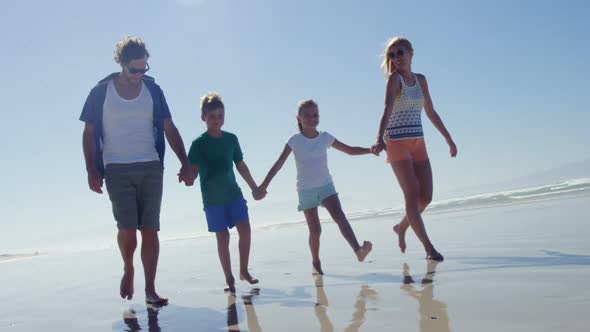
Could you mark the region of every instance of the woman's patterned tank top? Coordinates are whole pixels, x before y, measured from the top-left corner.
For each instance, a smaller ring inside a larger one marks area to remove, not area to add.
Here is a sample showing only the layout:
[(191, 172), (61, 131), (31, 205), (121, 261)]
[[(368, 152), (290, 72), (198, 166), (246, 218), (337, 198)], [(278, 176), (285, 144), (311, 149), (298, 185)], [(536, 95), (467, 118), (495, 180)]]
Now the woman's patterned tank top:
[(424, 103), (424, 98), (421, 86), (416, 75), (412, 73), (416, 83), (412, 86), (408, 86), (404, 81), (403, 77), (400, 76), (401, 86), (400, 94), (395, 99), (393, 109), (388, 122), (387, 127), (386, 134), (389, 139), (397, 140), (423, 137), (423, 132), (421, 120), (421, 114)]

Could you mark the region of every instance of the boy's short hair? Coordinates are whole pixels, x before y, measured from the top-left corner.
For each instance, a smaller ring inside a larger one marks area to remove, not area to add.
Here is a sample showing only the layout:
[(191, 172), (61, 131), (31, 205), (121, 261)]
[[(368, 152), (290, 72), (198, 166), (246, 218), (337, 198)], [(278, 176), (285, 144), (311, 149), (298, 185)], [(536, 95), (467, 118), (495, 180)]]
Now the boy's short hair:
[(132, 60), (141, 59), (145, 57), (149, 58), (149, 52), (147, 51), (145, 43), (142, 38), (136, 37), (131, 37), (127, 36), (125, 39), (117, 43), (116, 48), (114, 52), (114, 57), (115, 61), (119, 64), (124, 65), (128, 64)]
[(208, 112), (212, 110), (220, 108), (225, 109), (224, 106), (224, 102), (223, 104), (222, 98), (218, 93), (214, 92), (210, 92), (201, 98), (200, 103), (202, 114), (206, 114)]

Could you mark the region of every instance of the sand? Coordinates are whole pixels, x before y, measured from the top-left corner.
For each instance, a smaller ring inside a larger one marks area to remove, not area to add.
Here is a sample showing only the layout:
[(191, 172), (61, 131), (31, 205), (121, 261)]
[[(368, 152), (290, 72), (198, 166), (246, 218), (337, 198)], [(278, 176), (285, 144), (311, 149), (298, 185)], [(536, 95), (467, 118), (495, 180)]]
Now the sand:
[[(423, 251), (413, 235), (408, 236), (408, 251), (400, 255), (392, 230), (393, 220), (387, 218), (356, 221), (352, 224), (359, 240), (372, 240), (375, 248), (364, 263), (359, 263), (333, 223), (323, 225), (321, 254), (324, 277), (312, 276), (306, 227), (296, 227), (254, 232), (250, 272), (262, 282), (254, 287), (239, 281), (235, 296), (225, 294), (223, 278), (217, 257), (214, 237), (162, 242), (157, 290), (170, 298), (170, 304), (162, 309), (144, 305), (142, 272), (139, 255), (136, 255), (136, 296), (130, 301), (119, 299), (118, 289), (122, 268), (118, 251), (111, 250), (66, 254), (49, 254), (0, 264), (0, 290), (4, 297), (0, 312), (0, 331), (136, 331), (140, 330), (161, 331), (509, 331), (582, 331), (590, 324), (590, 286), (586, 280), (590, 275), (590, 237), (588, 197), (584, 197), (448, 213), (426, 214), (425, 219), (431, 238), (447, 259), (438, 264), (425, 260)], [(232, 232), (232, 260), (235, 274), (238, 269), (237, 234)], [(196, 223), (194, 227), (205, 227), (204, 222)]]

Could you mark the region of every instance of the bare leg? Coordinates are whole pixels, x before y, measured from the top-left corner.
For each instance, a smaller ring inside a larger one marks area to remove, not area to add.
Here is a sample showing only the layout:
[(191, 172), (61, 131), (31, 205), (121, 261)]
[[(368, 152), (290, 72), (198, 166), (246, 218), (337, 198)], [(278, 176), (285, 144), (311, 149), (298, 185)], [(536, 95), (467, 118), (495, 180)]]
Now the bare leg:
[(235, 281), (233, 275), (231, 271), (231, 264), (229, 248), (230, 235), (228, 231), (226, 230), (220, 232), (216, 232), (217, 244), (218, 250), (218, 254), (223, 271), (225, 276), (226, 282), (228, 287), (223, 290), (235, 293)]
[(305, 209), (304, 214), (308, 225), (309, 231), (309, 245), (312, 257), (313, 274), (317, 274), (322, 275), (324, 274), (321, 267), (321, 262), (319, 256), (320, 243), (321, 227), (319, 219), (317, 206), (316, 208)]
[[(422, 161), (418, 161), (413, 163), (415, 174), (418, 180), (419, 191), (418, 208), (420, 213), (422, 213), (430, 203), (432, 199), (433, 186), (431, 166), (429, 160)], [(394, 232), (398, 235), (398, 244), (402, 253), (404, 253), (406, 248), (405, 238), (405, 234), (410, 225), (406, 214), (398, 224), (393, 227)]]
[(161, 297), (157, 294), (155, 287), (155, 281), (159, 256), (159, 245), (158, 230), (151, 228), (142, 228), (141, 230), (142, 239), (141, 256), (144, 269), (146, 302), (158, 305), (166, 305), (169, 299)]
[(420, 213), (418, 206), (419, 196), (419, 191), (418, 180), (413, 167), (413, 161), (409, 160), (405, 160), (401, 161), (392, 162), (392, 167), (395, 173), (401, 188), (404, 194), (406, 209), (406, 215), (409, 223), (416, 235), (423, 245), (428, 257), (439, 257), (435, 255), (440, 255), (433, 246), (426, 232)]
[(259, 282), (258, 279), (253, 278), (250, 274), (248, 270), (250, 249), (251, 243), (251, 231), (249, 222), (247, 221), (235, 224), (239, 235), (239, 241), (240, 267), (240, 279), (248, 282), (251, 284), (255, 284)]
[(368, 241), (364, 241), (363, 246), (360, 246), (357, 240), (353, 230), (342, 209), (338, 196), (336, 194), (323, 199), (322, 203), (338, 226), (342, 235), (347, 241), (357, 256), (357, 258), (361, 263), (372, 249), (372, 243)]
[(119, 229), (117, 237), (118, 243), (124, 265), (124, 273), (121, 280), (120, 289), (120, 296), (129, 300), (132, 299), (134, 292), (134, 272), (133, 257), (137, 244), (136, 231), (133, 227), (132, 229)]

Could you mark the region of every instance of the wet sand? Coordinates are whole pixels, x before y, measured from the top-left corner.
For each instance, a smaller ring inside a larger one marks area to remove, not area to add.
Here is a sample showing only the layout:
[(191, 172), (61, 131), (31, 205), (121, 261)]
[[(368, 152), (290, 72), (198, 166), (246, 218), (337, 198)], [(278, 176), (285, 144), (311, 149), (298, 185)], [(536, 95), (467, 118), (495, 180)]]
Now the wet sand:
[[(587, 225), (590, 209), (585, 198), (579, 198), (457, 212), (426, 215), (427, 228), (433, 241), (445, 256), (445, 261), (437, 264), (424, 259), (424, 253), (414, 236), (409, 234), (407, 254), (400, 254), (392, 228), (394, 221), (389, 218), (355, 221), (352, 225), (360, 241), (373, 240), (374, 249), (364, 263), (359, 263), (334, 224), (323, 224), (321, 255), (324, 277), (311, 276), (311, 261), (307, 244), (307, 230), (304, 226), (254, 232), (251, 261), (251, 274), (262, 281), (255, 287), (238, 281), (236, 296), (223, 293), (224, 282), (217, 256), (214, 238), (202, 238), (162, 243), (158, 280), (159, 293), (170, 298), (170, 305), (160, 308), (149, 307), (144, 304), (142, 272), (139, 254), (136, 255), (136, 296), (129, 302), (117, 297), (122, 268), (117, 250), (109, 250), (72, 254), (46, 255), (0, 264), (0, 291), (10, 302), (3, 302), (0, 317), (0, 331), (140, 331), (419, 331), (567, 331), (584, 330), (590, 323), (590, 286), (586, 280), (590, 275), (590, 229)], [(232, 259), (235, 274), (238, 270), (237, 234), (232, 232)], [(203, 222), (196, 222), (195, 227), (205, 227)]]

